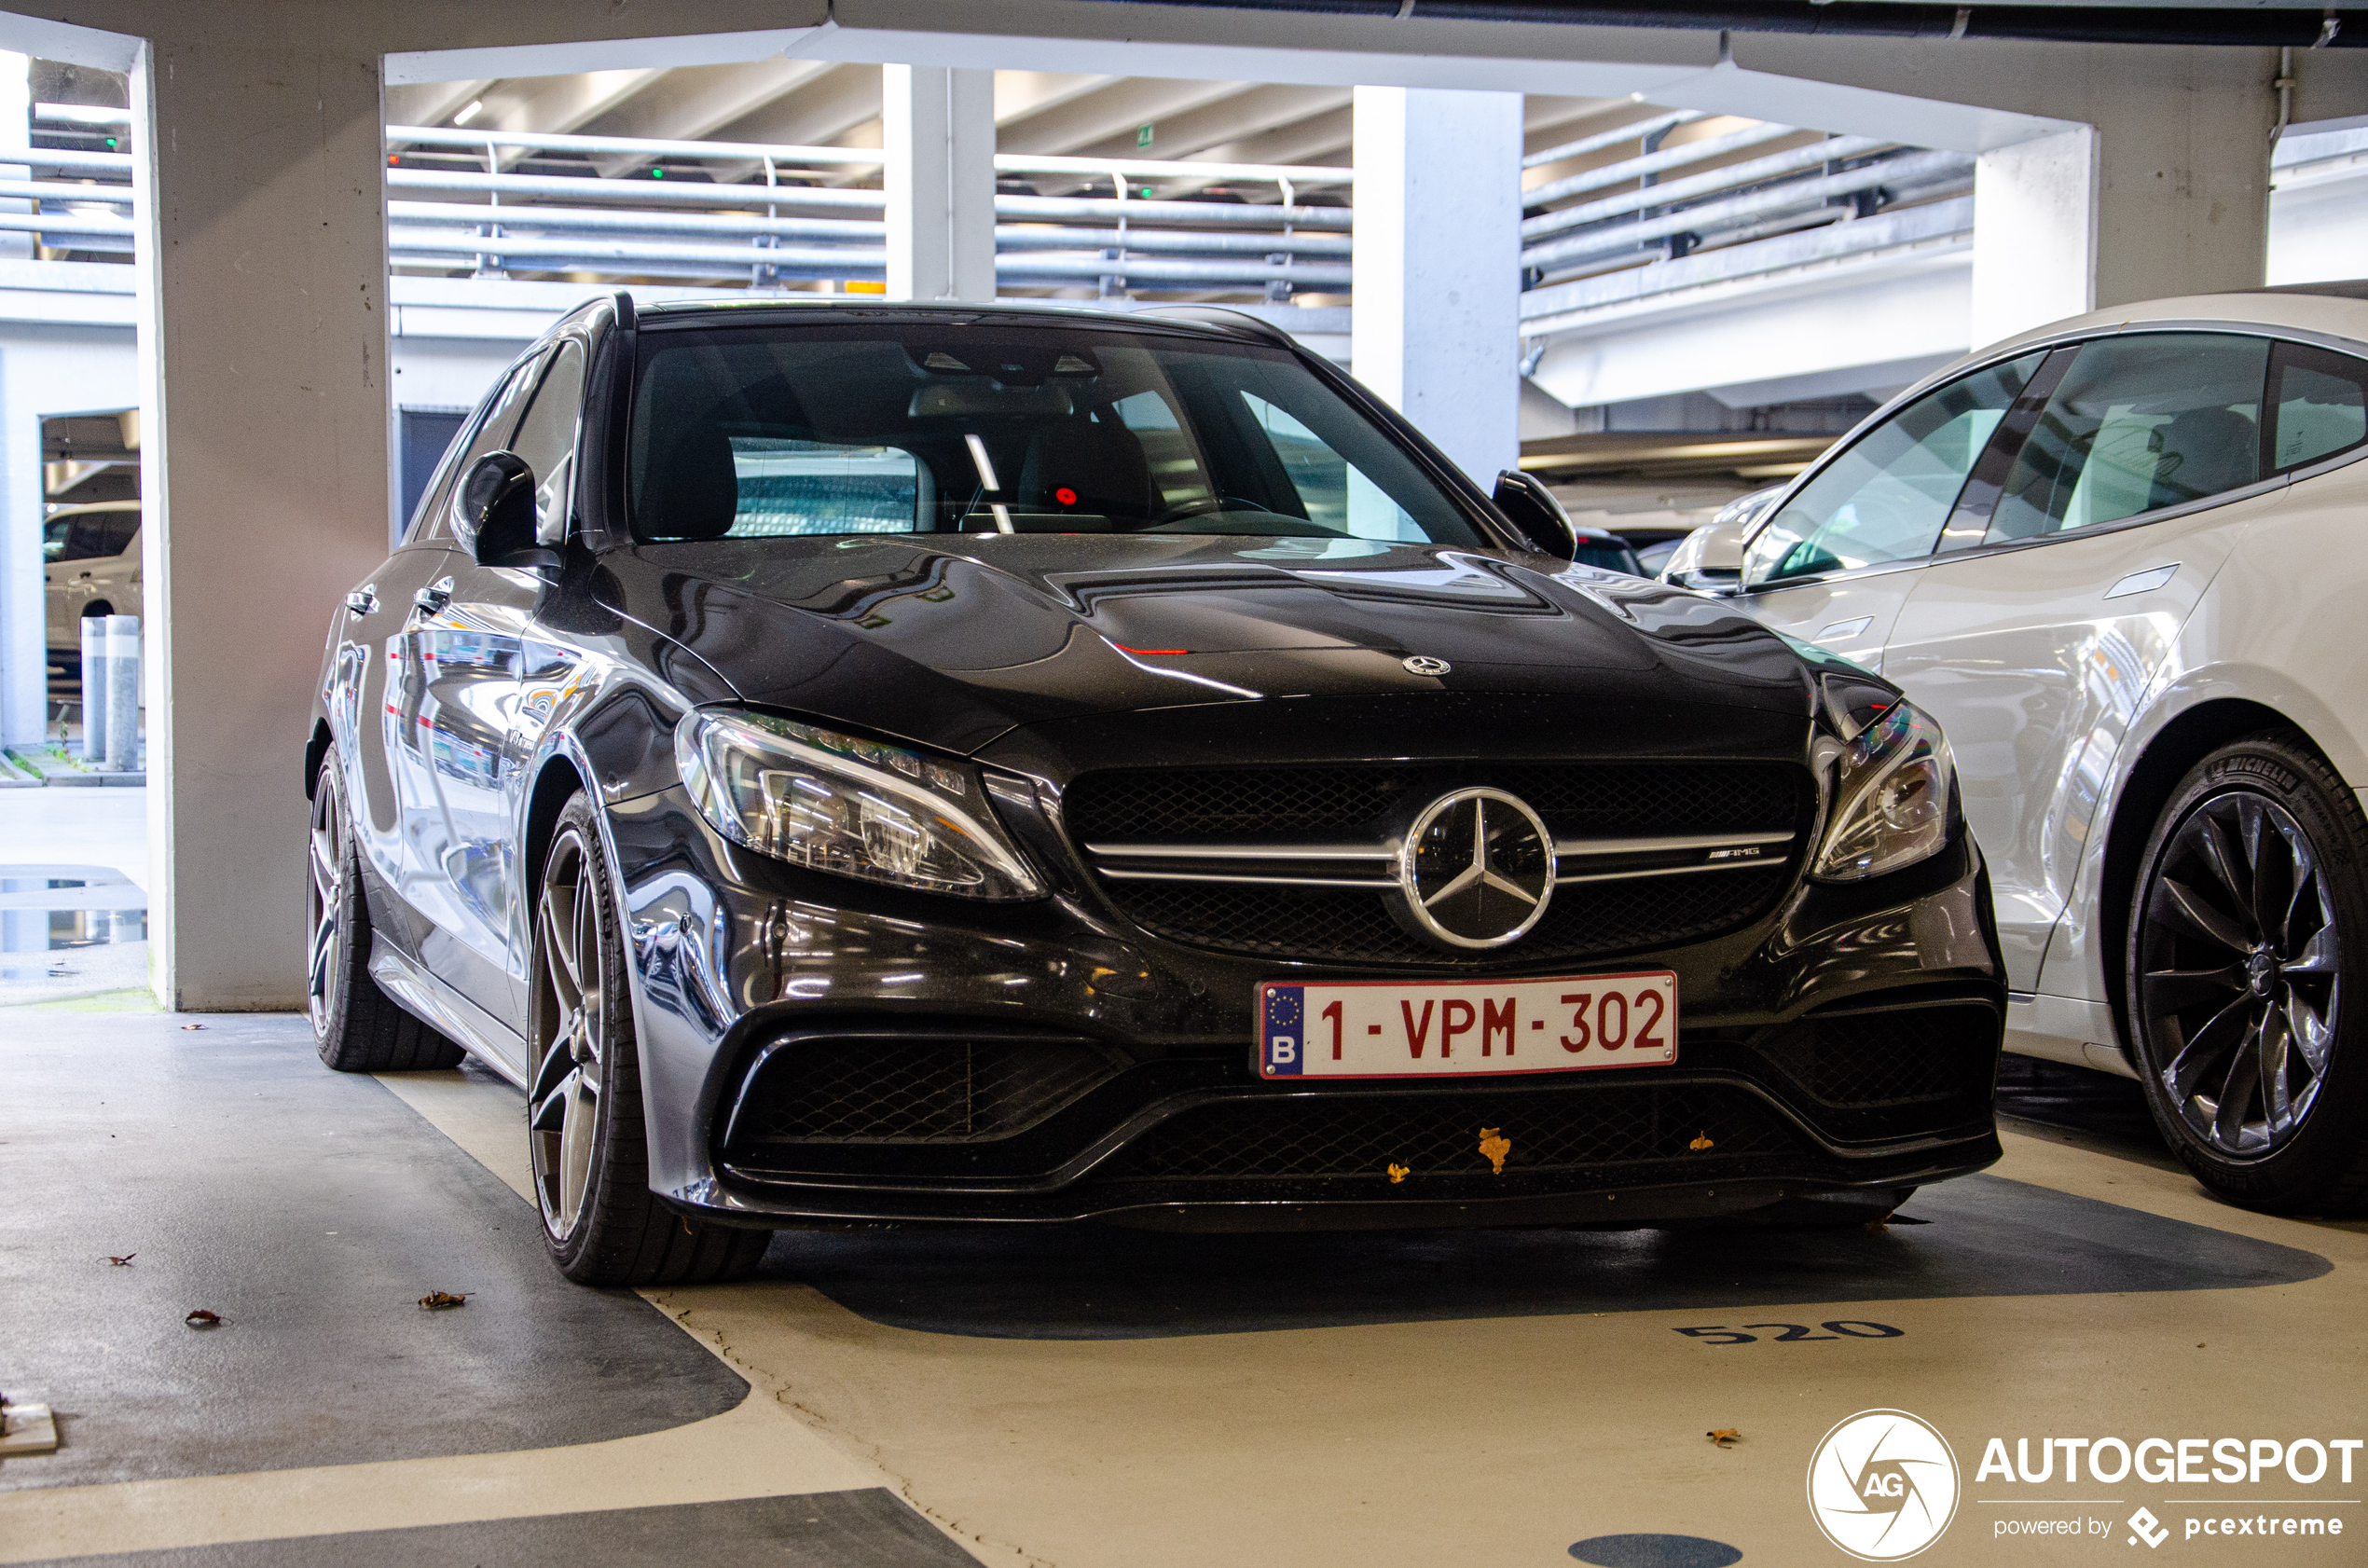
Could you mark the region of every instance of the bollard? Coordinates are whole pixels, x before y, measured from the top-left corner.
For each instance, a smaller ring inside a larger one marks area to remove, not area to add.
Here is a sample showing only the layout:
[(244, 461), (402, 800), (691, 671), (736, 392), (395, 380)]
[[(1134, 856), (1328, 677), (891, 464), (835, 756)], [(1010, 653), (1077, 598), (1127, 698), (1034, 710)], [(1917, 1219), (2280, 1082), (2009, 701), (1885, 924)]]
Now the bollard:
[(82, 755), (86, 761), (95, 765), (104, 759), (107, 713), (106, 699), (106, 623), (104, 617), (86, 616), (80, 620), (81, 646), (81, 704), (84, 733)]
[(137, 616), (111, 615), (106, 620), (107, 687), (106, 772), (137, 772), (141, 766), (140, 700), (142, 684), (140, 664), (140, 620)]

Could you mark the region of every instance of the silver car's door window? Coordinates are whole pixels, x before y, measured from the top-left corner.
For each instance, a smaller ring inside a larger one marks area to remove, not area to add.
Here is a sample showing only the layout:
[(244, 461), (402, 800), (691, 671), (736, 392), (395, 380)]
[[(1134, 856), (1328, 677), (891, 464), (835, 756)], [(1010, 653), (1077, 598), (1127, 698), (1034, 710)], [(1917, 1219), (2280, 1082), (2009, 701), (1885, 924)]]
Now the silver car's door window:
[(1981, 453), (2044, 355), (2034, 354), (1976, 372), (1926, 394), (1853, 442), (1786, 502), (1751, 542), (1746, 550), (1744, 582), (1751, 587), (1772, 585), (1784, 580), (1929, 556)]
[(1982, 539), (1985, 544), (2017, 541), (2101, 525), (2240, 488), (2260, 477), (2260, 413), (2270, 343), (2265, 338), (2225, 334), (2180, 333), (2122, 336), (2084, 344), (2017, 455)]
[(2279, 342), (2272, 349), (2267, 396), (2270, 422), (2267, 433), (2269, 471), (2281, 472), (2315, 463), (2368, 443), (2368, 361), (2311, 345)]

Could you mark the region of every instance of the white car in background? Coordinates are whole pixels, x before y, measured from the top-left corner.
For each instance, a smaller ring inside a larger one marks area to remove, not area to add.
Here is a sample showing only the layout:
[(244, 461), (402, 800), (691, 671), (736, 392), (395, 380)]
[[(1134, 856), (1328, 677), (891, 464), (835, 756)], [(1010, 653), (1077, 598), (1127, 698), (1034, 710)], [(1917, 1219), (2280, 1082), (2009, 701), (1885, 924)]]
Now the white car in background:
[(79, 653), (79, 621), (88, 615), (142, 614), (141, 502), (135, 499), (62, 506), (44, 520), (43, 543), (46, 591), (46, 640), (49, 649)]
[(1896, 398), (1797, 479), (1758, 518), (1689, 541), (1697, 567), (1742, 541), (1737, 599), (1778, 629), (1882, 673), (1939, 722), (1955, 752), (1963, 812), (1987, 860), (2010, 989), (2008, 1050), (2138, 1077), (2166, 1138), (2205, 1185), (2239, 1204), (2310, 1213), (2360, 1208), (2368, 1190), (2368, 301), (2283, 291), (2155, 301), (2062, 321), (1969, 356)]

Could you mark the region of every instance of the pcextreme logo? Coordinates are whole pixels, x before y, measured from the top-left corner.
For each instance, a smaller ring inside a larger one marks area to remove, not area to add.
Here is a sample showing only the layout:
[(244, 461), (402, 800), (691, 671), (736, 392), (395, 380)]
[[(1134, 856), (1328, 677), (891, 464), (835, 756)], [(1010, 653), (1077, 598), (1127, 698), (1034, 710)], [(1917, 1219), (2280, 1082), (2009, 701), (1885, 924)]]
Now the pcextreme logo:
[(1818, 1444), (1809, 1466), (1807, 1489), (1811, 1516), (1826, 1537), (1839, 1549), (1864, 1561), (1890, 1562), (1913, 1557), (1940, 1537), (1954, 1517), (1960, 1498), (1959, 1469), (1951, 1449), (1936, 1429), (1913, 1414), (1893, 1409), (1860, 1412), (1836, 1424)]

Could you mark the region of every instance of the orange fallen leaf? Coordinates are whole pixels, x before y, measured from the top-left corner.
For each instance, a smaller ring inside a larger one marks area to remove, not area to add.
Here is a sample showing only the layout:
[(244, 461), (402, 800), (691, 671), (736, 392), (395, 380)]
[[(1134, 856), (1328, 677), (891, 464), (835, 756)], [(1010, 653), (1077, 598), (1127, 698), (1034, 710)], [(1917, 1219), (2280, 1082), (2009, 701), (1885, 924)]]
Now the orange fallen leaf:
[(1391, 1184), (1400, 1184), (1404, 1178), (1410, 1172), (1410, 1167), (1392, 1162), (1386, 1166)]
[(206, 1328), (216, 1327), (223, 1321), (218, 1314), (211, 1311), (203, 1309), (195, 1309), (186, 1314), (184, 1321), (192, 1327)]
[(452, 1293), (437, 1290), (420, 1298), (418, 1303), (421, 1310), (437, 1311), (464, 1306), (469, 1293)]
[(1478, 1150), (1492, 1162), (1494, 1174), (1501, 1176), (1505, 1163), (1512, 1146), (1509, 1140), (1502, 1136), (1499, 1129), (1483, 1127), (1480, 1131)]
[(1740, 1430), (1729, 1428), (1709, 1430), (1706, 1436), (1714, 1444), (1722, 1448), (1730, 1447), (1741, 1438)]
[(104, 1260), (117, 1267), (130, 1266), (137, 1253), (119, 1256), (108, 1255)]
[(1714, 1141), (1704, 1130), (1687, 1145), (1689, 1150), (1698, 1152), (1707, 1150), (1715, 1147)]
[(184, 1031), (200, 1030), (207, 1027), (201, 1024), (186, 1024), (181, 1026)]

